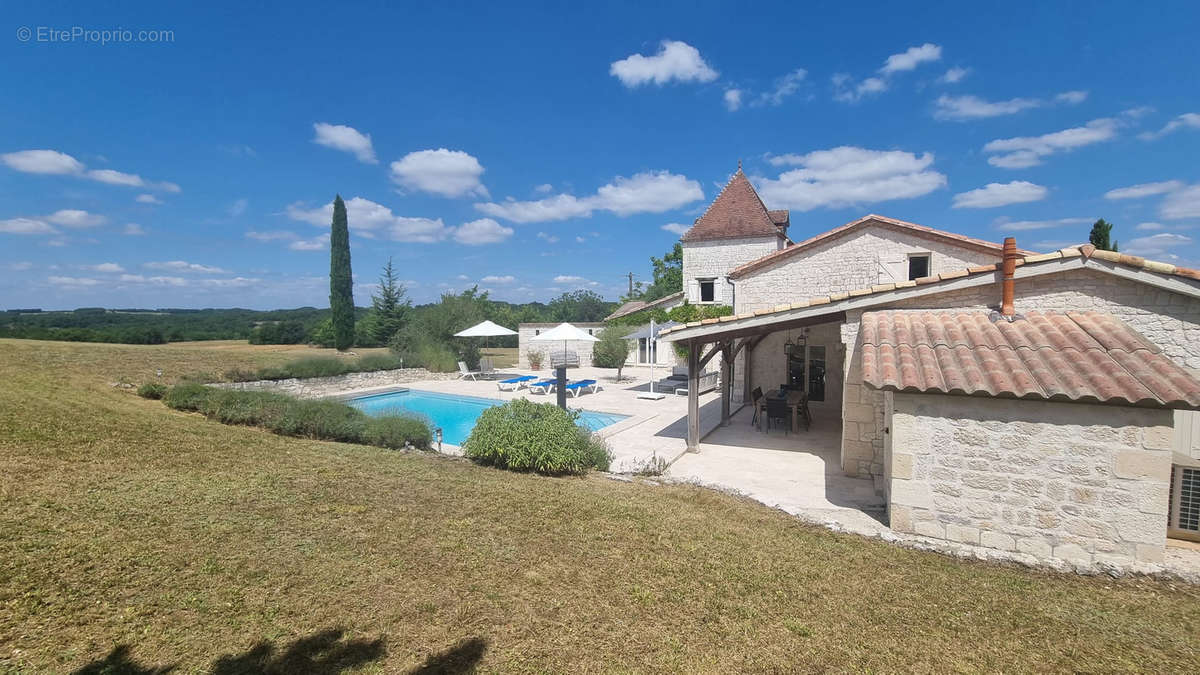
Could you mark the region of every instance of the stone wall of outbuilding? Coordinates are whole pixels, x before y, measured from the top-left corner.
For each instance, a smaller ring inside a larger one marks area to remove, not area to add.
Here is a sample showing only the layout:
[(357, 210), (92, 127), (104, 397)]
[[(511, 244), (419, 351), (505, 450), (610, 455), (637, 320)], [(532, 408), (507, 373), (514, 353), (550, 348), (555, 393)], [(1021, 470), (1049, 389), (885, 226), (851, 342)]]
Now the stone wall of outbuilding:
[(1056, 559), (1079, 566), (1163, 562), (1171, 459), (1172, 411), (1161, 409), (959, 396), (889, 393), (888, 492), (890, 526), (892, 530), (1031, 555), (1043, 560)]
[[(530, 370), (528, 354), (531, 350), (539, 351), (544, 355), (542, 369), (550, 370), (549, 355), (552, 351), (562, 351), (564, 342), (551, 342), (535, 341), (531, 339), (541, 332), (545, 332), (560, 324), (554, 323), (521, 323), (518, 327), (519, 351), (517, 368), (524, 370)], [(566, 341), (566, 350), (576, 352), (579, 356), (581, 366), (591, 366), (593, 341)], [(604, 327), (602, 322), (572, 323), (576, 327), (598, 336)]]

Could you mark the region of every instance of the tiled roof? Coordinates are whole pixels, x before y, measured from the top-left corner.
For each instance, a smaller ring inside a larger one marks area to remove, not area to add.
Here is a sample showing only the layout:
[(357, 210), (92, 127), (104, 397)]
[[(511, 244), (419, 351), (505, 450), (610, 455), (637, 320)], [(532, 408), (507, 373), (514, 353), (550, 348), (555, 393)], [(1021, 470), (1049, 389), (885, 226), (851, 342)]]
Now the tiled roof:
[(778, 236), (781, 232), (740, 167), (705, 212), (680, 239), (685, 242), (747, 237)]
[[(921, 237), (941, 240), (969, 248), (994, 252), (998, 259), (1002, 252), (1002, 244), (991, 242), (874, 214), (870, 214), (851, 222), (764, 256), (733, 269), (728, 275), (734, 279), (752, 271), (778, 263), (814, 246), (871, 224), (875, 224), (910, 233)], [(1033, 255), (1033, 251), (1020, 251), (1024, 254)]]
[(683, 296), (683, 292), (681, 291), (649, 302), (637, 301), (631, 301), (624, 304), (604, 319), (606, 321), (628, 315), (640, 311), (657, 307), (681, 300)]
[[(998, 263), (956, 270), (918, 279), (877, 285), (835, 294), (815, 297), (766, 309), (702, 321), (690, 322), (662, 332), (660, 336), (690, 328), (722, 322), (744, 320), (817, 305), (824, 305), (854, 298), (891, 292), (900, 289), (933, 284), (980, 275), (993, 274), (1002, 266)], [(1133, 256), (1097, 249), (1089, 244), (1083, 246), (1067, 248), (1052, 253), (1027, 255), (1016, 260), (1016, 266), (1075, 258), (1086, 260), (1093, 258), (1118, 264), (1123, 266), (1155, 273), (1180, 277), (1200, 282), (1200, 270), (1186, 268)]]
[(784, 209), (782, 210), (769, 210), (768, 214), (774, 224), (785, 227), (789, 225), (790, 221), (790, 214), (789, 210)]
[(860, 329), (863, 380), (871, 386), (895, 391), (950, 394), (1193, 409), (1200, 408), (1200, 383), (1155, 346), (1112, 315), (1094, 312), (1049, 313), (1031, 312), (1010, 322), (996, 312), (864, 312)]

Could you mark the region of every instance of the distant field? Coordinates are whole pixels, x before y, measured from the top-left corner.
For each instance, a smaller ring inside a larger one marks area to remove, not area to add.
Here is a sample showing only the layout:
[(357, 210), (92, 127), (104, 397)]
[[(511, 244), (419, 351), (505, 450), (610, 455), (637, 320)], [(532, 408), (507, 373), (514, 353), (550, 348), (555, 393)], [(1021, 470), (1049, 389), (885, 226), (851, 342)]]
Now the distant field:
[(173, 666), (179, 673), (206, 672), (220, 659), (231, 672), (259, 672), (270, 658), (277, 673), (356, 665), (360, 672), (405, 672), (420, 665), (450, 673), (475, 665), (488, 672), (1088, 671), (1200, 672), (1200, 591), (1168, 582), (1074, 577), (961, 561), (822, 530), (760, 505), (700, 488), (616, 482), (599, 476), (558, 479), (508, 473), (442, 457), (280, 437), (251, 428), (225, 426), (142, 399), (109, 383), (176, 378), (181, 373), (278, 364), (310, 349), (217, 343), (136, 346), (0, 340), (0, 672), (65, 672), (106, 659), (111, 674)]

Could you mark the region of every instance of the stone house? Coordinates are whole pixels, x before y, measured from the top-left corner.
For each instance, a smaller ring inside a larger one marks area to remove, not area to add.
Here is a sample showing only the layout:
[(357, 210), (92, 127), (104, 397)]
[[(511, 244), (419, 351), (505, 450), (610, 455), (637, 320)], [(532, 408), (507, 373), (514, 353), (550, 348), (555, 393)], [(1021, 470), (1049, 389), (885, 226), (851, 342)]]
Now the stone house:
[[(1166, 536), (1200, 537), (1200, 318), (1200, 272), (1083, 246), (1041, 255), (1018, 249), (1015, 242), (993, 243), (873, 214), (794, 243), (787, 237), (788, 214), (767, 209), (739, 169), (708, 210), (682, 238), (684, 295), (690, 300), (731, 304), (734, 315), (670, 328), (660, 338), (687, 345), (692, 378), (705, 368), (720, 367), (723, 421), (755, 391), (785, 387), (806, 393), (814, 417), (840, 422), (840, 468), (847, 475), (871, 478), (886, 500), (892, 529), (1081, 564), (1161, 561)], [(689, 400), (688, 447), (699, 446), (698, 401)]]

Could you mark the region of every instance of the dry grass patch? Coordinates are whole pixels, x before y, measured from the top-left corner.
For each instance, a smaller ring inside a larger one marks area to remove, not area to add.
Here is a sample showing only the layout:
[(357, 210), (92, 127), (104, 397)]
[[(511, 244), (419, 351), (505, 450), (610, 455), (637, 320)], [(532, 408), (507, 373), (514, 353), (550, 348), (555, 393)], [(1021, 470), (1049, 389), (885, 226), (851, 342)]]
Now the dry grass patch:
[(1124, 670), (1197, 671), (1200, 601), (1196, 589), (1158, 581), (1084, 578), (954, 560), (824, 531), (755, 504), (698, 488), (617, 483), (600, 477), (548, 478), (488, 469), (446, 458), (279, 437), (255, 429), (224, 426), (108, 386), (121, 375), (138, 382), (153, 379), (156, 367), (174, 373), (269, 365), (295, 357), (271, 351), (174, 345), (145, 347), (0, 340), (0, 634), (0, 669), (62, 672), (111, 655), (118, 644), (130, 648), (117, 656), (148, 666), (176, 665), (181, 672), (208, 671), (221, 656), (232, 662), (266, 643), (275, 655), (339, 629), (337, 645), (383, 646), (352, 665), (364, 672), (399, 672), (451, 656), (489, 670), (518, 671)]

